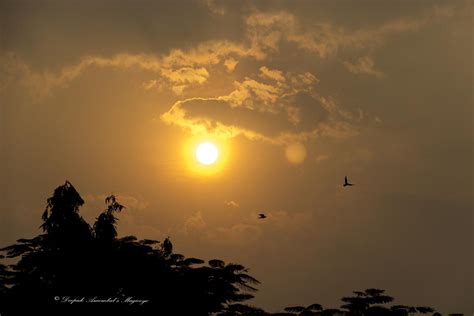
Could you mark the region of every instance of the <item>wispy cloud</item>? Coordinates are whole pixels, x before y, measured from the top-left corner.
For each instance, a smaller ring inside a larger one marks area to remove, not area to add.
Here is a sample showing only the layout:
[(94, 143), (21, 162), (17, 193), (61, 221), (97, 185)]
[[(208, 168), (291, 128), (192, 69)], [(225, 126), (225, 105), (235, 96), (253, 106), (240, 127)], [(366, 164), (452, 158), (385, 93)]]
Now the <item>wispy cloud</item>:
[(239, 61), (231, 57), (227, 59), (223, 63), (226, 68), (229, 73), (230, 71), (230, 73), (234, 71)]
[[(242, 135), (250, 140), (255, 140), (277, 145), (287, 145), (291, 143), (304, 142), (319, 136), (325, 136), (342, 138), (357, 135), (357, 129), (353, 122), (356, 114), (341, 109), (332, 98), (325, 98), (318, 95), (314, 90), (314, 86), (318, 81), (314, 75), (309, 73), (302, 74), (289, 74), (287, 83), (271, 78), (269, 82), (261, 82), (251, 78), (247, 78), (242, 82), (234, 82), (235, 89), (226, 95), (206, 98), (191, 98), (178, 101), (172, 105), (168, 111), (161, 115), (163, 122), (181, 127), (194, 135), (206, 136), (211, 135), (224, 138), (231, 138)], [(265, 114), (261, 119), (274, 119), (281, 116), (289, 124), (285, 125), (279, 124), (272, 134), (265, 133), (254, 128), (246, 127), (244, 122), (239, 122), (236, 115), (227, 114), (225, 113), (245, 109), (249, 111)], [(309, 98), (309, 104), (302, 104), (296, 100), (297, 95), (306, 94)], [(301, 125), (300, 111), (305, 110), (305, 119), (310, 121), (309, 127)], [(203, 112), (196, 113), (199, 103), (209, 110)], [(315, 117), (315, 111), (326, 113), (327, 119), (320, 115)], [(194, 114), (190, 113), (192, 108)]]
[[(443, 7), (435, 6), (420, 16), (412, 18), (401, 18), (388, 21), (376, 27), (353, 30), (345, 30), (339, 26), (328, 23), (303, 24), (292, 14), (284, 11), (276, 12), (254, 12), (245, 19), (246, 37), (241, 43), (223, 40), (203, 42), (188, 50), (174, 49), (165, 55), (135, 54), (118, 54), (110, 57), (102, 56), (84, 56), (77, 63), (65, 66), (57, 71), (39, 71), (34, 69), (26, 62), (13, 53), (5, 53), (0, 56), (0, 92), (13, 82), (22, 85), (35, 99), (49, 95), (53, 89), (65, 87), (90, 67), (112, 67), (127, 70), (141, 70), (153, 72), (159, 77), (153, 80), (163, 80), (171, 90), (179, 94), (194, 84), (201, 85), (208, 80), (212, 66), (221, 64), (231, 73), (241, 58), (251, 58), (262, 61), (270, 55), (278, 52), (283, 40), (301, 49), (315, 54), (321, 58), (336, 54), (340, 49), (354, 49), (371, 51), (382, 43), (388, 35), (416, 31), (428, 25), (452, 17), (457, 11), (448, 5)], [(355, 62), (345, 62), (346, 68), (355, 73), (365, 73), (380, 76), (381, 71), (374, 68), (373, 60), (368, 57), (364, 57)], [(259, 69), (262, 76), (280, 81), (284, 79), (283, 74), (263, 66)], [(218, 13), (222, 12), (213, 1), (203, 1), (207, 6)], [(149, 84), (144, 87), (150, 88)]]
[(56, 72), (50, 71), (36, 71), (18, 56), (13, 53), (5, 53), (0, 55), (0, 68), (1, 72), (0, 91), (5, 89), (9, 84), (14, 83), (21, 85), (35, 98), (41, 98), (49, 95), (53, 89), (65, 87), (90, 67), (109, 67), (127, 70), (139, 70), (153, 72), (161, 79), (169, 83), (170, 90), (178, 84), (184, 85), (203, 84), (209, 76), (207, 67), (221, 63), (226, 58), (231, 55), (257, 57), (251, 50), (242, 45), (226, 41), (211, 41), (200, 44), (196, 47), (186, 51), (175, 49), (165, 56), (159, 56), (140, 54), (118, 54), (112, 57), (92, 56), (82, 57), (78, 63), (66, 66)]
[(186, 220), (180, 232), (210, 243), (231, 246), (245, 246), (254, 243), (262, 238), (264, 238), (265, 234), (273, 235), (273, 233), (281, 234), (283, 231), (285, 236), (300, 233), (302, 228), (306, 227), (311, 224), (312, 218), (312, 214), (307, 212), (291, 212), (279, 210), (275, 210), (266, 212), (267, 218), (263, 221), (258, 219), (257, 214), (252, 212), (243, 217), (240, 222), (220, 226), (208, 225), (200, 212), (195, 213)]
[(201, 212), (197, 212), (190, 217), (186, 219), (182, 229), (181, 231), (186, 235), (197, 231), (201, 231), (207, 227), (208, 226), (206, 222), (204, 220), (202, 216)]
[(218, 4), (216, 0), (201, 0), (201, 1), (208, 9), (211, 13), (222, 16), (225, 15), (226, 11), (224, 7)]
[(157, 80), (155, 80), (151, 79), (153, 80), (149, 80), (145, 82), (144, 81), (142, 85), (145, 90), (148, 90), (153, 88), (157, 86)]
[(353, 30), (347, 30), (331, 23), (318, 23), (302, 25), (295, 16), (285, 11), (275, 12), (258, 12), (251, 15), (246, 20), (248, 27), (253, 49), (263, 54), (278, 50), (280, 41), (292, 42), (300, 48), (314, 53), (323, 59), (335, 54), (342, 49), (372, 49), (382, 44), (385, 38), (393, 34), (416, 31), (432, 23), (440, 22), (455, 15), (455, 9), (450, 6), (435, 6), (425, 12), (421, 16), (410, 18), (403, 17), (385, 22), (378, 26), (370, 28), (364, 28)]
[(224, 204), (229, 207), (234, 208), (238, 208), (240, 207), (239, 203), (236, 202), (232, 200), (228, 201), (225, 201)]
[(373, 58), (369, 56), (363, 56), (365, 57), (360, 57), (353, 63), (346, 61), (343, 62), (344, 65), (349, 72), (356, 74), (363, 74), (372, 75), (376, 77), (381, 78), (385, 76), (384, 73), (383, 73), (375, 68), (375, 64)]
[(272, 70), (266, 67), (267, 66), (263, 66), (259, 69), (260, 71), (260, 76), (264, 78), (267, 78), (282, 82), (286, 81), (285, 80), (285, 78), (281, 70)]
[(218, 244), (231, 245), (236, 245), (238, 246), (247, 245), (256, 241), (261, 237), (262, 233), (262, 228), (257, 225), (253, 224), (240, 223), (227, 227), (219, 227), (213, 230), (210, 230), (205, 233), (204, 237), (207, 241)]

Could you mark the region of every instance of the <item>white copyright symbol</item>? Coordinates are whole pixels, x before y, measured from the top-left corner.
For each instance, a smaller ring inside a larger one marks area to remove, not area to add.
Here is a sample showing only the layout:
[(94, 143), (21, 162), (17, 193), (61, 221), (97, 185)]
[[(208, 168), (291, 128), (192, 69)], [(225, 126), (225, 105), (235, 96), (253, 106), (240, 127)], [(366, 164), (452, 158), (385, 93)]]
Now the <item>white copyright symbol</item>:
[(59, 301), (60, 299), (60, 297), (59, 296), (55, 296), (54, 299), (55, 301)]

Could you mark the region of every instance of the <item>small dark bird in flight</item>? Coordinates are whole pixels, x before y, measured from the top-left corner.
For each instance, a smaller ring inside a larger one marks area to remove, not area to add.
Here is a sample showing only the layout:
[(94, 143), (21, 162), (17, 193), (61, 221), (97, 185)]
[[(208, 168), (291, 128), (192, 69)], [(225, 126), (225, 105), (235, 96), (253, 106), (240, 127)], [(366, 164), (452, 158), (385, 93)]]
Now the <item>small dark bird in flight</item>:
[(354, 184), (349, 183), (346, 175), (345, 177), (345, 181), (343, 185), (344, 187), (349, 186), (353, 186)]
[(265, 219), (267, 216), (265, 214), (261, 213), (260, 215), (259, 213), (259, 219)]

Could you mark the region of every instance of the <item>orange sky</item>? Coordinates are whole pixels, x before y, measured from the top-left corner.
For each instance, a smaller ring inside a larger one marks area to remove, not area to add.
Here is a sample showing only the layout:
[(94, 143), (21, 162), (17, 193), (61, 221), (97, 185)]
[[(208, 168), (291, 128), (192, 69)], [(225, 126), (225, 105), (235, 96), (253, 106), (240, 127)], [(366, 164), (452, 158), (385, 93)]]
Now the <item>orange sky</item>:
[[(128, 209), (120, 215), (119, 233), (160, 240), (170, 235), (178, 251), (204, 259), (220, 258), (245, 265), (262, 284), (254, 303), (274, 312), (286, 306), (316, 303), (337, 307), (339, 298), (353, 290), (376, 287), (385, 289), (401, 303), (433, 306), (443, 312), (474, 312), (473, 294), (472, 81), (472, 1), (163, 1), (149, 2), (135, 1), (0, 1), (0, 179), (0, 245), (39, 233), (40, 215), (54, 188), (69, 179), (87, 201), (82, 213), (90, 222), (104, 207), (103, 198), (113, 192)], [(223, 156), (212, 173), (198, 169), (191, 150), (202, 139), (218, 143)], [(341, 187), (346, 173), (356, 185), (348, 190)], [(256, 218), (261, 211), (269, 216), (264, 222)]]

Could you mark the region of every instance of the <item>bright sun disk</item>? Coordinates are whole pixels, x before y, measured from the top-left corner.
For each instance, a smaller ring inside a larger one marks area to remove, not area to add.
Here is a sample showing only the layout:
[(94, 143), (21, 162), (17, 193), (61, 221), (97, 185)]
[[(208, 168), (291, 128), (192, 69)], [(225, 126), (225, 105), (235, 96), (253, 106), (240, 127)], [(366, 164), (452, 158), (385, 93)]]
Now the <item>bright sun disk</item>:
[(206, 165), (210, 165), (216, 162), (219, 156), (219, 152), (217, 147), (213, 143), (207, 142), (203, 142), (198, 145), (195, 153), (196, 157), (196, 158), (201, 164)]

